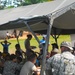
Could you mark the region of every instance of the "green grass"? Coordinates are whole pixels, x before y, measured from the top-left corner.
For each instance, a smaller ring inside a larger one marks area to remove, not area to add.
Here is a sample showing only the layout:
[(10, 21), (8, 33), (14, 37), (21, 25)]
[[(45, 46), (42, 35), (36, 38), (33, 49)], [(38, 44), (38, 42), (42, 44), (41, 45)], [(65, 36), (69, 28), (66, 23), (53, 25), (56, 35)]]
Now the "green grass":
[[(15, 51), (15, 45), (17, 42), (17, 40), (15, 39), (9, 39), (8, 41), (12, 43), (9, 47), (9, 51), (10, 53), (14, 53)], [(68, 35), (62, 35), (60, 36), (59, 36), (58, 40), (58, 44), (59, 46), (61, 42), (64, 41), (71, 41), (70, 38), (70, 36)], [(24, 40), (26, 39), (19, 39), (19, 44), (20, 42), (21, 49), (25, 51), (24, 44)], [(36, 38), (32, 38), (31, 43), (31, 45), (33, 45), (37, 47), (39, 46), (39, 45), (35, 39)], [(51, 44), (54, 43), (55, 41), (52, 37), (51, 35), (50, 39), (50, 43)], [(0, 50), (2, 53), (3, 48), (2, 50), (2, 45), (0, 43)], [(39, 36), (39, 40), (42, 39), (42, 38), (43, 37)], [(49, 49), (50, 52), (51, 49), (51, 45), (50, 45)], [(0, 40), (0, 42), (2, 41), (4, 40)], [(38, 47), (37, 49), (39, 49)]]

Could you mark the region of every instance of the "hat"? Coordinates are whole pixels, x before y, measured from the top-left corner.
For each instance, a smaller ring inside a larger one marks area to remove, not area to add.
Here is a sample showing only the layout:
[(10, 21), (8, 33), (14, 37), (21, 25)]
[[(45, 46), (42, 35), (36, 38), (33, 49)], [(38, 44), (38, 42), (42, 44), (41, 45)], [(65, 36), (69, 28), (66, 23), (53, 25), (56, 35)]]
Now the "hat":
[(45, 35), (41, 35), (45, 38), (48, 36), (44, 34)]
[(53, 52), (59, 53), (59, 50), (56, 48), (54, 48)]
[(60, 47), (63, 46), (69, 48), (71, 50), (73, 50), (72, 46), (70, 42), (63, 41), (60, 46)]

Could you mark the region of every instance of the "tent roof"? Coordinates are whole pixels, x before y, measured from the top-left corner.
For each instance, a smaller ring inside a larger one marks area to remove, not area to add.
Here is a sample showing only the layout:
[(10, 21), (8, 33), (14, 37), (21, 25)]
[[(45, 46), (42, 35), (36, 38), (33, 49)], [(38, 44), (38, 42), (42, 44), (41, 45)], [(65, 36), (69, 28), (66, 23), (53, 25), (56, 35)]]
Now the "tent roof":
[[(0, 10), (0, 30), (11, 29), (15, 29), (19, 28), (23, 29), (28, 30), (26, 27), (24, 22), (28, 22), (31, 27), (32, 27), (33, 31), (39, 31), (43, 30), (41, 31), (47, 30), (48, 20), (47, 22), (48, 18), (46, 16), (50, 17), (49, 18), (49, 19), (53, 19), (54, 20), (53, 25), (54, 28), (63, 29), (75, 29), (75, 25), (74, 27), (75, 21), (74, 22), (75, 18), (75, 10), (74, 12), (75, 6), (75, 0), (54, 0), (54, 1), (42, 3), (30, 5), (16, 8), (8, 9), (4, 10)], [(31, 22), (32, 21), (34, 22)]]
[[(9, 29), (10, 30), (10, 29), (19, 29), (20, 30), (30, 31), (28, 29), (25, 23), (28, 23), (32, 29), (33, 31), (47, 30), (47, 28), (49, 23), (49, 18), (47, 16), (33, 17), (33, 18), (28, 18), (28, 19), (21, 18), (13, 21), (9, 21), (8, 23), (6, 23), (0, 26), (0, 30), (6, 30)], [(39, 25), (39, 24), (41, 24)], [(41, 25), (41, 26), (40, 26)], [(41, 28), (42, 28), (42, 29)]]

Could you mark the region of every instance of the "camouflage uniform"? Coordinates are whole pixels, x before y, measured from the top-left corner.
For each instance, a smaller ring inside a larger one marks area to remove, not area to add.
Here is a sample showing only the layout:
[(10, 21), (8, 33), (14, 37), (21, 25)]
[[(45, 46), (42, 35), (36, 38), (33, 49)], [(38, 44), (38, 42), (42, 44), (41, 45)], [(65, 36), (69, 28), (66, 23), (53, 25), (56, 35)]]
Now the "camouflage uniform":
[(4, 70), (2, 75), (15, 75), (16, 67), (17, 67), (17, 63), (15, 63), (11, 61), (6, 61), (4, 65)]
[[(47, 72), (51, 70), (52, 70), (53, 75), (75, 75), (75, 56), (71, 54), (71, 53), (67, 51), (68, 52), (64, 52), (61, 54), (57, 54), (52, 57), (51, 57), (47, 60), (46, 67)], [(50, 74), (48, 73), (48, 75), (52, 75)]]

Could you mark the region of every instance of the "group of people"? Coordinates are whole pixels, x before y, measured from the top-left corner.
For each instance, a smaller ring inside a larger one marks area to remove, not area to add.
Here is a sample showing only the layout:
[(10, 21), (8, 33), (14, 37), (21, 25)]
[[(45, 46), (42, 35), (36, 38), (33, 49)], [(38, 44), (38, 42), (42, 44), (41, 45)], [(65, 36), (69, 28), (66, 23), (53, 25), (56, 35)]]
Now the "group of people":
[[(72, 43), (68, 42), (65, 41), (61, 43), (60, 46), (61, 53), (59, 52), (59, 48), (57, 44), (55, 43), (52, 44), (52, 51), (51, 51), (49, 56), (46, 61), (46, 71), (45, 69), (46, 75), (75, 75), (75, 60), (74, 49), (71, 44)], [(43, 38), (40, 42), (41, 45), (42, 43), (44, 48), (45, 44), (45, 37), (43, 37)], [(41, 48), (40, 53), (43, 54), (43, 49), (42, 50)], [(41, 63), (41, 65), (42, 65), (42, 64)]]
[[(2, 41), (1, 43), (4, 49), (3, 50), (4, 53), (8, 53), (7, 54), (3, 56), (2, 52), (1, 54), (0, 52), (0, 73), (3, 75), (40, 75), (41, 67), (42, 66), (41, 62), (43, 55), (43, 49), (45, 45), (46, 41), (45, 40), (47, 36), (43, 36), (43, 38), (44, 39), (40, 40), (39, 50), (40, 48), (40, 53), (37, 54), (37, 53), (32, 50), (32, 49), (36, 48), (35, 46), (31, 46), (30, 41), (32, 39), (32, 35), (30, 33), (29, 35), (28, 33), (27, 38), (24, 43), (26, 51), (25, 53), (21, 48), (19, 44), (16, 44), (15, 46), (15, 50), (16, 48), (15, 54), (9, 54), (8, 50), (8, 46), (12, 43), (7, 42), (7, 41), (6, 39), (3, 43)], [(46, 59), (47, 57), (46, 61), (46, 65), (45, 72), (46, 75), (75, 75), (75, 55), (72, 53), (74, 53), (74, 49), (72, 47), (70, 42), (67, 42), (65, 41), (61, 43), (60, 46), (61, 53), (59, 52), (59, 48), (57, 44), (56, 43), (50, 44), (49, 42), (49, 45), (52, 45), (52, 50), (51, 52), (47, 54)], [(23, 53), (25, 56), (25, 58), (23, 58)], [(42, 43), (43, 47), (42, 49), (41, 45)]]
[(49, 58), (46, 63), (46, 75), (75, 75), (75, 56), (73, 53), (72, 55), (73, 49), (70, 42), (65, 42), (65, 41), (61, 43), (60, 47), (61, 53), (58, 53)]
[[(16, 44), (15, 47), (15, 54), (10, 54), (8, 49), (11, 44), (11, 43), (6, 40), (5, 40), (1, 42), (0, 42), (3, 47), (3, 52), (4, 53), (0, 52), (0, 74), (5, 75), (23, 75), (23, 73), (24, 71), (24, 74), (29, 75), (28, 73), (32, 74), (31, 73), (33, 72), (33, 74), (37, 74), (37, 66), (36, 68), (35, 63), (37, 58), (37, 54), (33, 51), (32, 50), (32, 49), (37, 47), (33, 46), (30, 46), (30, 41), (32, 37), (33, 36), (29, 34), (28, 36), (27, 34), (27, 39), (25, 40), (25, 44), (26, 52), (24, 52), (21, 48), (19, 44)], [(27, 62), (26, 66), (24, 66), (24, 63)], [(26, 71), (25, 71), (21, 68), (23, 67)], [(23, 55), (24, 53), (25, 57), (24, 59)], [(29, 68), (27, 68), (28, 66), (29, 64)]]
[(9, 49), (8, 49), (11, 43), (6, 40), (5, 40), (1, 42), (0, 42), (3, 47), (3, 52), (0, 52), (0, 74), (5, 75), (19, 75), (20, 71), (21, 68), (23, 64), (22, 61), (23, 57), (22, 56), (22, 51), (19, 44), (17, 44), (15, 45), (15, 49), (16, 49), (14, 54), (10, 54), (9, 51)]

